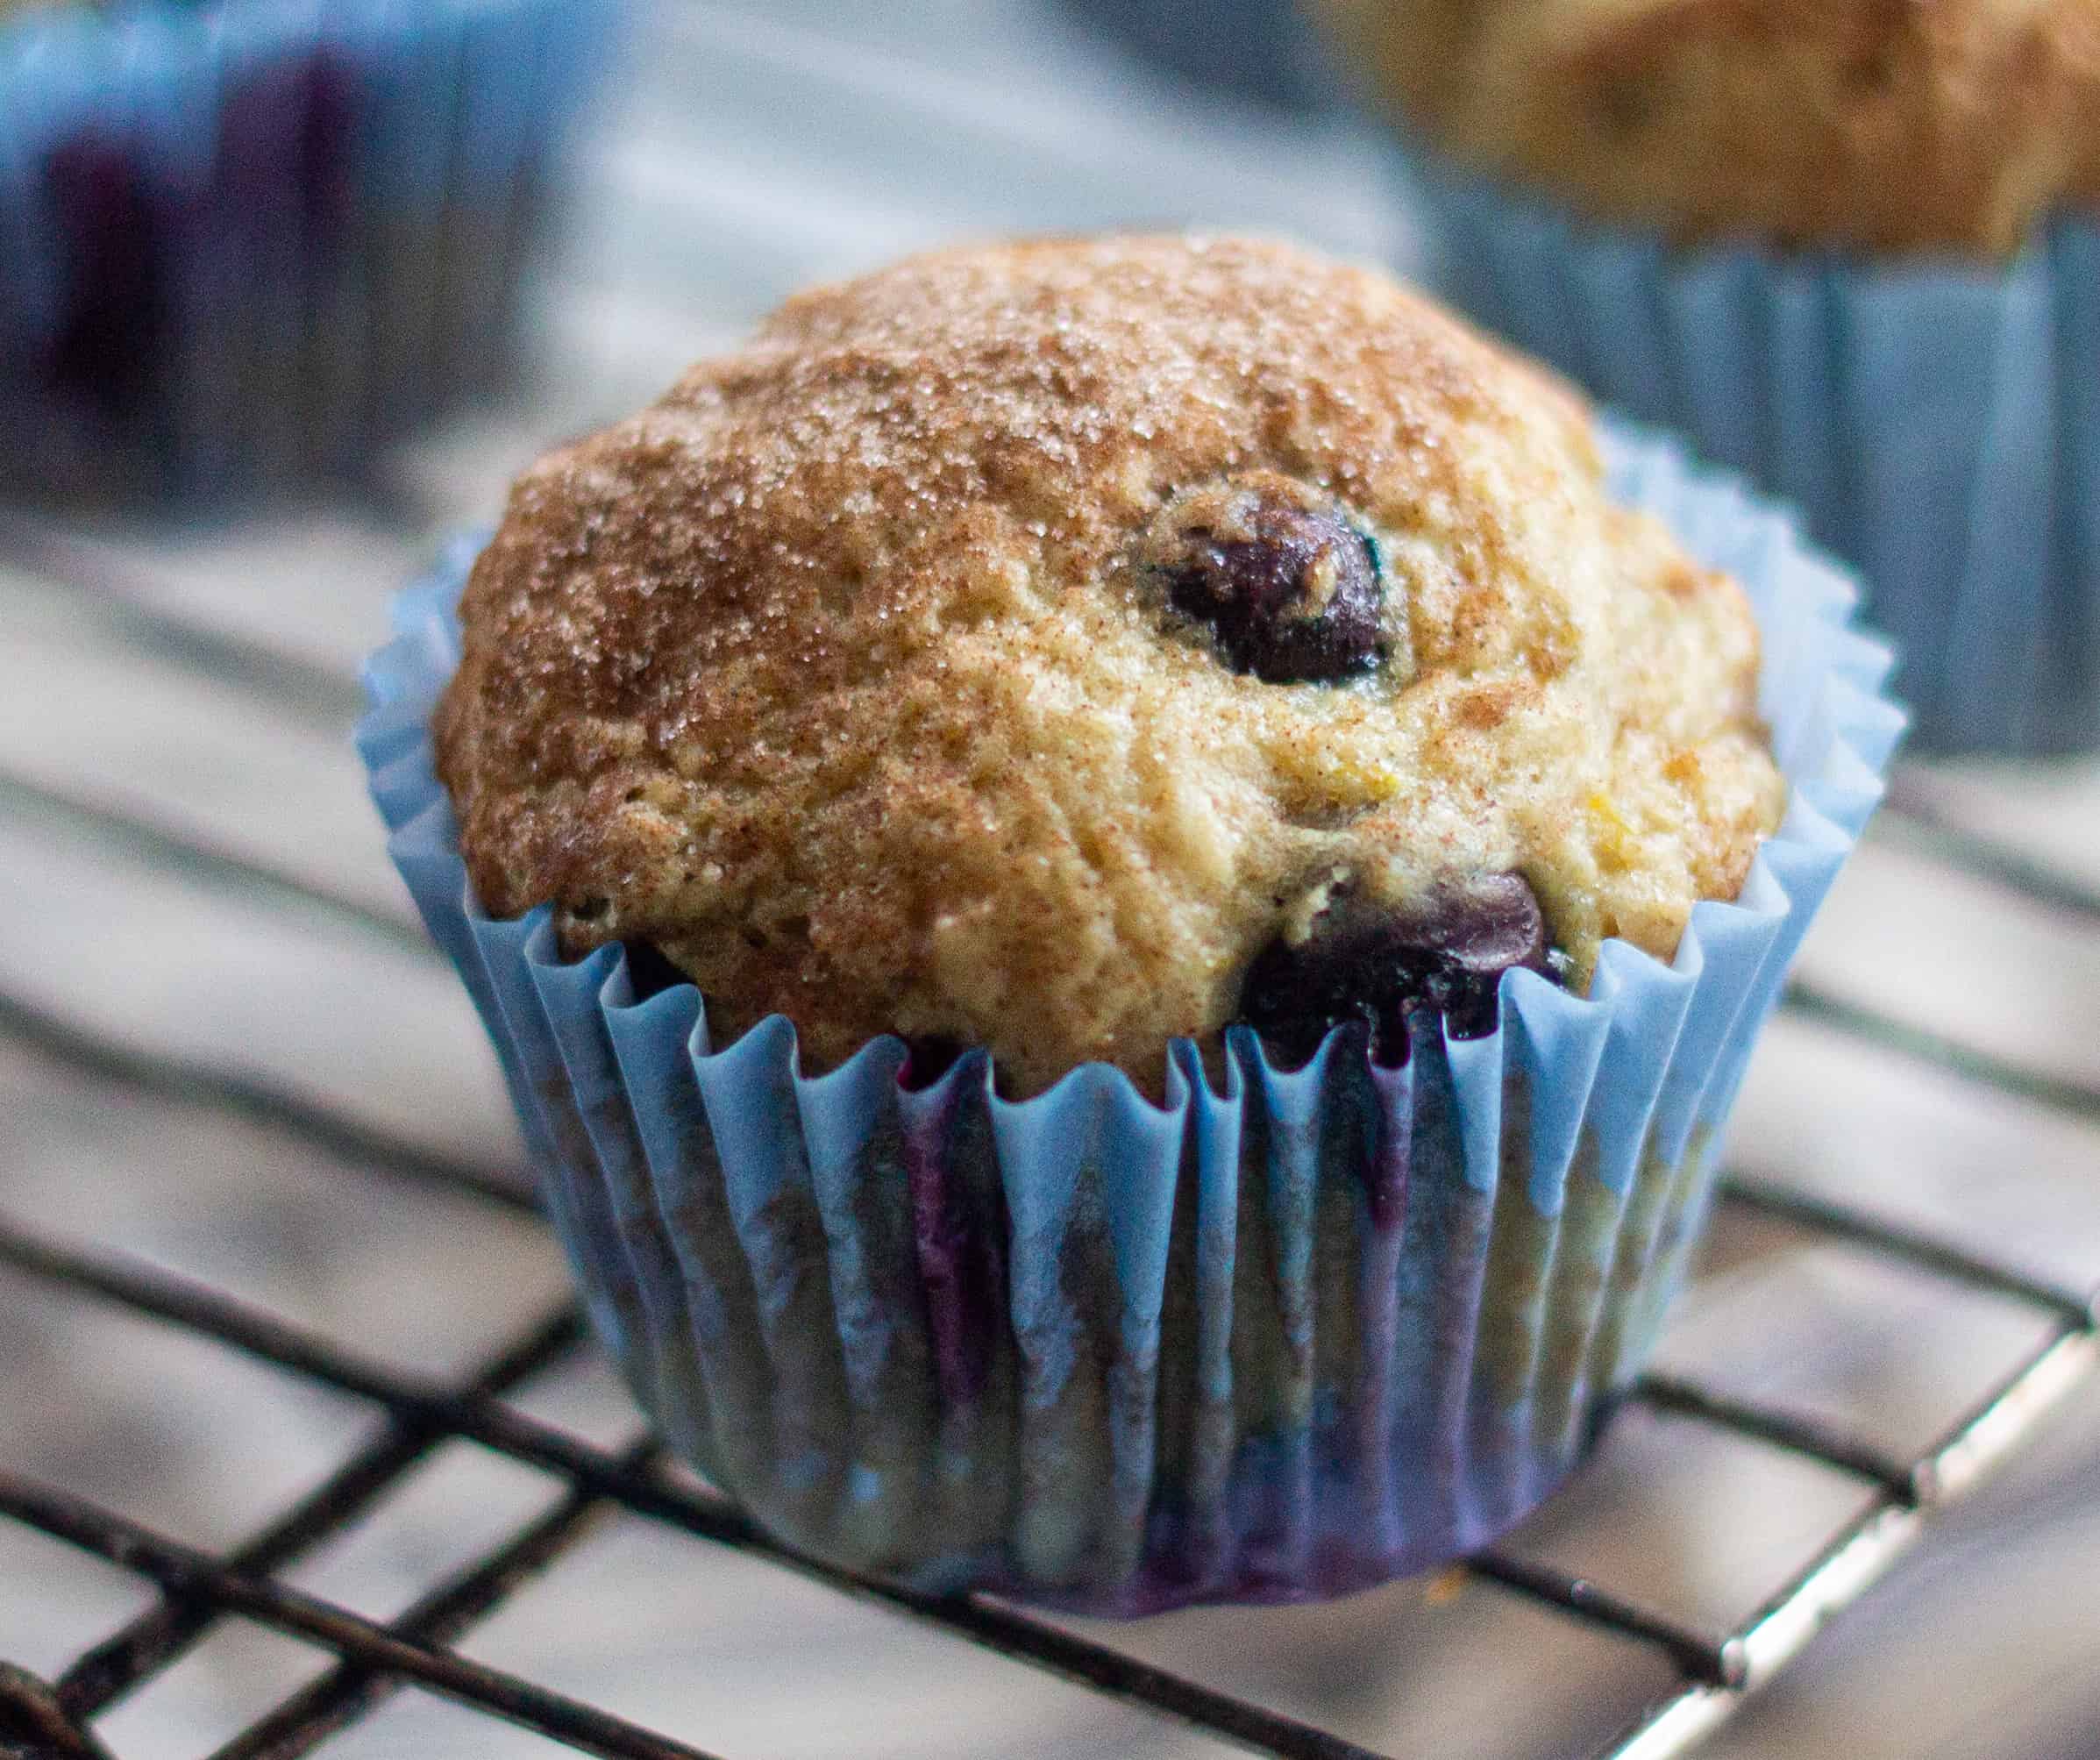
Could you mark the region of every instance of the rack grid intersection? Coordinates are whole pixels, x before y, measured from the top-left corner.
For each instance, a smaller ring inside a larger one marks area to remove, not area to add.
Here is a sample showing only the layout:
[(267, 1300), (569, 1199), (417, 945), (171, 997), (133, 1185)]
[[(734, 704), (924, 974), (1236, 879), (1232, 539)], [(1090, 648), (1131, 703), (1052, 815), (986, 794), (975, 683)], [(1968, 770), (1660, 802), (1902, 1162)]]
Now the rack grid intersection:
[[(212, 1760), (279, 1760), (309, 1752), (409, 1684), (592, 1754), (639, 1760), (708, 1760), (703, 1750), (459, 1653), (452, 1644), (617, 1508), (767, 1560), (842, 1592), (1260, 1754), (1293, 1760), (1377, 1760), (1356, 1742), (1165, 1671), (988, 1599), (941, 1599), (855, 1578), (779, 1546), (725, 1500), (666, 1470), (655, 1443), (611, 1450), (528, 1415), (506, 1400), (523, 1382), (587, 1348), (579, 1310), (563, 1304), (455, 1384), (401, 1371), (259, 1310), (210, 1286), (0, 1216), (0, 1265), (48, 1286), (110, 1302), (370, 1403), (385, 1422), (316, 1489), (227, 1552), (207, 1554), (58, 1486), (0, 1471), (0, 1518), (33, 1528), (153, 1583), (159, 1602), (46, 1682), (0, 1662), (0, 1756), (109, 1760), (91, 1730), (96, 1717), (173, 1665), (222, 1618), (237, 1615), (331, 1654), (334, 1666), (222, 1746)], [(1769, 1181), (1734, 1178), (1723, 1183), (1722, 1201), (1784, 1226), (2024, 1305), (2047, 1329), (1990, 1393), (1916, 1458), (1894, 1457), (1819, 1418), (1736, 1400), (1682, 1380), (1649, 1376), (1628, 1397), (1648, 1407), (1805, 1458), (1869, 1490), (1868, 1503), (1738, 1628), (1720, 1633), (1690, 1628), (1604, 1585), (1494, 1550), (1467, 1561), (1473, 1577), (1665, 1657), (1676, 1681), (1593, 1760), (1655, 1760), (1685, 1752), (1778, 1672), (1922, 1537), (1934, 1513), (1966, 1494), (2100, 1364), (2100, 1313), (2093, 1295), (2047, 1283), (1935, 1237)], [(358, 1521), (438, 1446), (459, 1439), (552, 1474), (565, 1488), (552, 1504), (384, 1624), (286, 1585), (281, 1571)], [(230, 1069), (188, 1064), (99, 1037), (0, 988), (0, 1035), (113, 1085), (242, 1115), (370, 1175), (433, 1185), (511, 1212), (534, 1209), (530, 1187), (511, 1172), (442, 1155)], [(201, 882), (252, 888), (402, 941), (405, 923), (125, 802), (56, 791), (34, 779), (0, 772), (0, 811), (62, 819)], [(1784, 1005), (1806, 1017), (2043, 1107), (2100, 1120), (2100, 1090), (2022, 1070), (1797, 984)], [(1894, 810), (1903, 835), (1973, 875), (2048, 909), (2100, 923), (2100, 899), (1919, 811)]]

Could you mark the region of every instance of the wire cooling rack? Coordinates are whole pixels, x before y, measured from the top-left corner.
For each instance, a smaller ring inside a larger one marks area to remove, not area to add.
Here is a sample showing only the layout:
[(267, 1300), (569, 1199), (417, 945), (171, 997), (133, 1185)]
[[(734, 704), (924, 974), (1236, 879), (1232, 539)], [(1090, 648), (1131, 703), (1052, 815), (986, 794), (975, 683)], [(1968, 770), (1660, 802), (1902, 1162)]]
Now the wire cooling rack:
[[(337, 743), (356, 710), (342, 669), (299, 655), (353, 652), (378, 625), (377, 595), (453, 514), (483, 517), (497, 484), (549, 434), (575, 431), (650, 396), (715, 334), (734, 333), (787, 287), (930, 241), (991, 230), (1078, 229), (1181, 214), (1289, 231), (1373, 256), (1390, 253), (1376, 154), (1267, 116), (1229, 131), (1190, 101), (1142, 90), (1028, 19), (1036, 10), (939, 0), (872, 9), (824, 0), (666, 5), (609, 135), (571, 265), (547, 289), (553, 385), (509, 437), (434, 442), (409, 495), (444, 504), (184, 546), (188, 538), (148, 535), (148, 554), (210, 575), (190, 598), (106, 566), (131, 540), (82, 545), (0, 518), (0, 574), (11, 566), (75, 595), (96, 643), (188, 674), (170, 712), (222, 708), (206, 689), (270, 702), (268, 723), (241, 721), (243, 752), (295, 730)], [(791, 1555), (647, 1443), (611, 1445), (537, 1413), (534, 1390), (594, 1357), (576, 1308), (558, 1302), (491, 1343), (464, 1314), (465, 1291), (420, 1292), (426, 1304), (458, 1297), (460, 1335), (490, 1343), (464, 1372), (410, 1370), (340, 1324), (293, 1319), (223, 1288), (21, 1214), (0, 1215), (0, 1268), (16, 1293), (49, 1308), (103, 1304), (160, 1336), (204, 1340), (376, 1421), (317, 1482), (231, 1542), (205, 1549), (96, 1479), (90, 1495), (66, 1473), (0, 1470), (0, 1544), (32, 1531), (106, 1562), (146, 1592), (145, 1606), (78, 1651), (39, 1654), (39, 1675), (0, 1661), (0, 1755), (125, 1759), (125, 1712), (153, 1704), (184, 1660), (243, 1623), (302, 1645), (313, 1669), (261, 1714), (201, 1742), (221, 1760), (298, 1756), (374, 1728), (386, 1701), (421, 1689), (456, 1705), (493, 1746), (502, 1721), (581, 1752), (662, 1759), (721, 1750), (741, 1760), (735, 1734), (681, 1725), (677, 1735), (642, 1726), (549, 1684), (547, 1669), (506, 1670), (469, 1654), (505, 1610), (560, 1593), (557, 1568), (630, 1521), (666, 1554), (691, 1537), (917, 1627), (936, 1655), (991, 1650), (1111, 1701), (1132, 1723), (1171, 1720), (1252, 1753), (1342, 1760), (1374, 1750), (1141, 1654), (1141, 1633), (1117, 1640), (984, 1600), (931, 1599), (858, 1581)], [(1922, 1450), (1881, 1440), (1876, 1413), (1656, 1375), (1632, 1395), (1636, 1406), (1733, 1447), (1788, 1463), (1843, 1493), (1825, 1530), (1787, 1550), (1748, 1616), (1705, 1621), (1665, 1607), (1652, 1582), (1599, 1568), (1584, 1576), (1511, 1545), (1470, 1563), (1470, 1582), (1527, 1616), (1594, 1635), (1654, 1663), (1640, 1676), (1667, 1685), (1603, 1745), (1585, 1751), (1637, 1760), (1686, 1752), (1810, 1646), (1824, 1626), (1926, 1536), (2100, 1361), (2094, 1303), (1907, 1223), (1834, 1206), (1802, 1164), (1736, 1178), (1723, 1197), (1735, 1221), (1890, 1267), (1959, 1326), (1976, 1293), (2030, 1318), (1993, 1385)], [(66, 1069), (88, 1095), (167, 1105), (370, 1183), (371, 1208), (401, 1198), (403, 1181), (530, 1231), (533, 1195), (519, 1172), (324, 1101), (216, 1053), (181, 1048), (122, 1017), (125, 1001), (96, 1017), (60, 1012), (49, 987), (0, 961), (0, 1045)], [(81, 733), (101, 698), (41, 743), (0, 684), (0, 827), (421, 947), (420, 937), (289, 833), (229, 836), (202, 789), (151, 798), (113, 741), (94, 765), (32, 763)], [(456, 1562), (388, 1617), (322, 1593), (306, 1567), (384, 1521), (388, 1500), (449, 1449), (531, 1468), (556, 1487), (530, 1516)], [(1796, 1019), (2021, 1105), (2100, 1127), (2100, 1091), (1798, 986), (1786, 1003)], [(1940, 871), (2100, 937), (2100, 899), (2007, 845), (1980, 840), (1930, 812), (1931, 793), (1904, 799), (1888, 828), (1924, 850)], [(219, 1459), (266, 1456), (270, 1439), (234, 1416)], [(361, 567), (315, 580), (317, 552), (371, 542)], [(310, 822), (371, 854), (378, 833), (362, 816)], [(68, 1390), (118, 1382), (106, 1357), (68, 1360)], [(0, 1459), (41, 1458), (0, 1404)], [(119, 1195), (161, 1171), (143, 1159), (110, 1171)], [(240, 805), (281, 809), (258, 769)], [(479, 1270), (501, 1281), (514, 1264), (489, 1246)], [(0, 1580), (0, 1607), (41, 1585)], [(100, 688), (114, 698), (132, 673), (113, 666)]]
[[(0, 1264), (53, 1286), (106, 1301), (368, 1403), (386, 1422), (315, 1489), (229, 1550), (208, 1553), (60, 1486), (0, 1471), (0, 1515), (100, 1557), (155, 1586), (159, 1602), (46, 1680), (0, 1666), (0, 1755), (97, 1756), (96, 1717), (174, 1664), (217, 1621), (234, 1615), (317, 1648), (334, 1665), (217, 1749), (217, 1760), (258, 1760), (309, 1753), (409, 1684), (591, 1754), (661, 1760), (708, 1752), (462, 1654), (452, 1646), (616, 1508), (739, 1551), (1254, 1752), (1302, 1760), (1358, 1760), (1373, 1750), (991, 1600), (936, 1598), (858, 1580), (778, 1546), (726, 1500), (668, 1469), (652, 1442), (616, 1450), (523, 1411), (505, 1396), (587, 1345), (575, 1306), (557, 1306), (458, 1382), (401, 1371), (340, 1338), (289, 1323), (208, 1284), (0, 1217)], [(1733, 1630), (1704, 1630), (1645, 1605), (1635, 1593), (1494, 1550), (1467, 1561), (1472, 1576), (1574, 1621), (1649, 1648), (1673, 1671), (1675, 1685), (1598, 1753), (1634, 1760), (1684, 1753), (1777, 1673), (1926, 1534), (1935, 1513), (1961, 1499), (2019, 1445), (2040, 1416), (2100, 1365), (2100, 1315), (2092, 1295), (2038, 1279), (1939, 1238), (1766, 1179), (1736, 1178), (1723, 1188), (1726, 1206), (1902, 1267), (1933, 1288), (1979, 1290), (2023, 1307), (2047, 1328), (2039, 1345), (2007, 1364), (1996, 1387), (1922, 1453), (1895, 1456), (1824, 1415), (1743, 1400), (1688, 1379), (1650, 1376), (1630, 1396), (1655, 1410), (1790, 1455), (1865, 1488), (1870, 1497)], [(354, 1525), (438, 1446), (458, 1439), (557, 1477), (566, 1494), (383, 1623), (291, 1585), (286, 1569)], [(225, 1111), (316, 1147), (375, 1179), (421, 1181), (513, 1213), (534, 1214), (530, 1186), (503, 1171), (438, 1153), (229, 1068), (156, 1055), (89, 1032), (0, 989), (0, 1032), (113, 1087)], [(30, 808), (235, 885), (290, 894), (400, 939), (414, 937), (400, 921), (125, 804), (0, 772), (0, 804)], [(2100, 1120), (2100, 1092), (1988, 1057), (1797, 984), (1786, 1008), (2083, 1121)], [(1965, 872), (2100, 927), (2100, 899), (1918, 810), (1907, 831)]]

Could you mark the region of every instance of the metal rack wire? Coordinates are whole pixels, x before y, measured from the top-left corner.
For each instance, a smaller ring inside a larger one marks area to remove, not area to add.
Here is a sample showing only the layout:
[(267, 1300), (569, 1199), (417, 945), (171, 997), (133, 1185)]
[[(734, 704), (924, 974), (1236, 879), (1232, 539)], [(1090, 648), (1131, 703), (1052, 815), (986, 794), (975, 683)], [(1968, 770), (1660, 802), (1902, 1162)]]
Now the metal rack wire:
[[(851, 1578), (778, 1546), (729, 1502), (667, 1470), (653, 1443), (612, 1450), (527, 1414), (506, 1398), (524, 1381), (587, 1348), (578, 1310), (563, 1304), (456, 1382), (402, 1371), (195, 1280), (0, 1217), (0, 1265), (221, 1344), (372, 1405), (386, 1424), (312, 1492), (227, 1551), (208, 1554), (59, 1486), (0, 1471), (0, 1515), (96, 1556), (157, 1586), (160, 1601), (47, 1682), (0, 1664), (0, 1755), (102, 1756), (90, 1728), (99, 1714), (169, 1668), (221, 1618), (237, 1615), (331, 1654), (335, 1665), (217, 1749), (217, 1760), (306, 1754), (409, 1683), (589, 1753), (661, 1760), (704, 1751), (459, 1653), (452, 1645), (616, 1508), (703, 1537), (1262, 1755), (1339, 1760), (1371, 1752), (1349, 1740), (1192, 1681), (1001, 1605), (974, 1599), (940, 1600)], [(2018, 1444), (2043, 1414), (2100, 1365), (2100, 1308), (2092, 1295), (2039, 1280), (1940, 1239), (1769, 1181), (1734, 1178), (1723, 1201), (1757, 1217), (1903, 1265), (1944, 1286), (1983, 1290), (2025, 1307), (2047, 1330), (1994, 1389), (1918, 1456), (1896, 1457), (1825, 1419), (1732, 1398), (1686, 1380), (1649, 1376), (1631, 1396), (1652, 1409), (1786, 1452), (1867, 1488), (1869, 1500), (1733, 1630), (1696, 1629), (1610, 1586), (1493, 1550), (1468, 1561), (1475, 1576), (1573, 1620), (1645, 1645), (1667, 1660), (1676, 1683), (1600, 1751), (1614, 1760), (1653, 1760), (1687, 1750), (1774, 1676)], [(459, 1439), (552, 1475), (567, 1487), (561, 1499), (383, 1624), (288, 1585), (285, 1569), (354, 1524), (441, 1443)], [(0, 990), (0, 1033), (114, 1086), (233, 1113), (310, 1145), (372, 1177), (431, 1184), (513, 1212), (533, 1212), (530, 1186), (507, 1171), (448, 1158), (231, 1070), (139, 1051), (89, 1033)], [(414, 929), (124, 801), (96, 798), (0, 772), (0, 807), (61, 816), (205, 880), (287, 895), (410, 942)], [(2018, 1068), (1797, 985), (1786, 1007), (1899, 1053), (2089, 1121), (2100, 1119), (2100, 1091)], [(2100, 926), (2100, 899), (1916, 812), (1904, 832), (1970, 873)]]
[[(622, 1514), (790, 1572), (960, 1645), (976, 1645), (1257, 1754), (1342, 1760), (1367, 1748), (997, 1602), (932, 1599), (853, 1579), (785, 1550), (646, 1444), (609, 1448), (530, 1412), (530, 1389), (591, 1351), (576, 1306), (557, 1304), (456, 1375), (409, 1372), (355, 1343), (107, 1247), (0, 1214), (0, 1269), (39, 1300), (93, 1302), (334, 1391), (379, 1421), (316, 1486), (230, 1544), (209, 1553), (66, 1486), (0, 1470), (0, 1540), (27, 1528), (109, 1562), (155, 1595), (146, 1609), (39, 1678), (0, 1659), (0, 1760), (111, 1760), (96, 1731), (235, 1620), (296, 1640), (323, 1670), (217, 1748), (216, 1760), (273, 1760), (317, 1750), (412, 1687), (590, 1753), (664, 1760), (704, 1750), (466, 1655), (460, 1647), (527, 1585)], [(879, 8), (881, 29), (824, 41), (814, 8), (665, 7), (636, 81), (643, 101), (594, 196), (614, 217), (583, 249), (612, 257), (552, 286), (549, 302), (592, 346), (563, 367), (590, 397), (535, 413), (532, 432), (562, 431), (625, 403), (595, 379), (624, 373), (647, 395), (690, 358), (695, 327), (738, 326), (783, 287), (834, 269), (873, 231), (929, 237), (1016, 226), (1069, 229), (1121, 222), (1167, 202), (1318, 235), (1359, 255), (1386, 251), (1385, 197), (1351, 182), (1348, 152), (1316, 130), (1276, 169), (1280, 125), (1264, 116), (1258, 159), (1221, 125), (1184, 139), (1193, 113), (1179, 105), (1150, 125), (1114, 97), (1044, 96), (1040, 32), (978, 44), (954, 6)], [(2089, 1293), (2041, 1281), (1943, 1239), (1764, 1179), (1734, 1179), (1723, 1199), (1740, 1215), (1905, 1267), (1929, 1287), (1988, 1292), (2034, 1318), (2027, 1348), (2008, 1355), (1996, 1386), (1918, 1454), (1892, 1452), (1827, 1417), (1730, 1396), (1700, 1382), (1652, 1375), (1631, 1396), (1648, 1410), (1809, 1467), (1859, 1497), (1741, 1623), (1716, 1629), (1662, 1613), (1627, 1583), (1591, 1579), (1500, 1550), (1470, 1561), (1484, 1595), (1508, 1596), (1638, 1649), (1671, 1683), (1595, 1754), (1634, 1760), (1684, 1753), (1774, 1678), (2027, 1436), (2041, 1416), (2100, 1368), (2100, 1315)], [(0, 1044), (50, 1060), (110, 1094), (146, 1097), (247, 1126), (371, 1182), (403, 1182), (531, 1223), (535, 1200), (517, 1171), (428, 1146), (231, 1065), (151, 1049), (55, 1014), (0, 974)], [(0, 561), (44, 584), (58, 584), (114, 648), (153, 654), (335, 737), (356, 716), (359, 693), (348, 674), (182, 613), (117, 535), (89, 545), (36, 517), (0, 513)], [(552, 1479), (552, 1498), (384, 1621), (296, 1586), (300, 1566), (383, 1520), (385, 1502), (446, 1446), (461, 1443)], [(424, 949), (421, 930), (248, 844), (238, 845), (161, 800), (8, 770), (0, 761), (0, 819), (82, 835), (114, 859), (146, 861), (203, 890), (234, 893)], [(1797, 1015), (2039, 1108), (2100, 1124), (2100, 1090), (2030, 1069), (1798, 986), (1786, 1005)], [(1934, 815), (1931, 794), (1897, 794), (1890, 828), (1943, 865), (2100, 935), (2100, 895)], [(825, 130), (747, 131), (770, 178), (761, 193), (739, 187), (746, 164), (707, 127), (710, 103), (744, 118), (847, 106), (861, 163), (844, 176)], [(429, 483), (406, 467), (356, 487), (364, 526), (405, 549), (431, 527)], [(445, 443), (445, 469), (479, 477), (486, 464), (465, 440)], [(955, 179), (950, 160), (988, 155), (984, 176)], [(876, 227), (858, 210), (880, 196)]]

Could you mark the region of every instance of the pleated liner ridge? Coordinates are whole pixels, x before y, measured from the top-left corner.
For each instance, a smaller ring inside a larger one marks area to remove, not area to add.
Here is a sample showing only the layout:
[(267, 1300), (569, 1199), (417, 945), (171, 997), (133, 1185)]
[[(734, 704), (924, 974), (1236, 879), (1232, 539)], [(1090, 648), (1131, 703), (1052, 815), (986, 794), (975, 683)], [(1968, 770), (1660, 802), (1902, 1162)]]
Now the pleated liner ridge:
[(1766, 634), (1762, 700), (1792, 798), (1737, 903), (1699, 905), (1672, 965), (1609, 943), (1587, 1000), (1521, 972), (1505, 980), (1501, 1030), (1470, 1043), (1419, 1030), (1401, 1067), (1374, 1065), (1360, 1030), (1338, 1030), (1302, 1071), (1278, 1070), (1246, 1030), (1232, 1030), (1221, 1088), (1186, 1041), (1175, 1046), (1163, 1106), (1107, 1065), (1086, 1065), (1027, 1102), (999, 1097), (979, 1053), (922, 1090), (902, 1083), (903, 1044), (879, 1038), (829, 1074), (801, 1074), (792, 1026), (777, 1015), (718, 1048), (689, 985), (636, 1002), (620, 949), (564, 964), (545, 909), (504, 923), (473, 900), (429, 745), (428, 715), (457, 659), (453, 608), (477, 545), (463, 542), (395, 607), (399, 637), (372, 662), (360, 741), (398, 866), (487, 1023), (596, 1329), (670, 1443), (789, 1545), (852, 1568), (943, 1590), (975, 1585), (1093, 1612), (1133, 1614), (1201, 1600), (1324, 1597), (1415, 1570), (1478, 1546), (1527, 1512), (1570, 1471), (1645, 1356), (1707, 1208), (1720, 1125), (1798, 939), (1871, 809), (1903, 717), (1879, 693), (1887, 652), (1847, 628), (1853, 588), (1731, 486), (1698, 479), (1662, 444), (1612, 435), (1618, 488), (1747, 582)]
[(1913, 741), (1935, 752), (2054, 755), (2100, 745), (2100, 224), (2069, 216), (2054, 223), (2004, 267), (1942, 260), (1877, 263), (1827, 253), (1782, 255), (1741, 244), (1671, 250), (1655, 235), (1586, 224), (1547, 201), (1457, 170), (1419, 146), (1406, 159), (1441, 260), (1437, 277), (1452, 302), (1633, 416), (1684, 433), (1702, 453), (1796, 503), (1814, 538), (1862, 570), (1871, 613), (1902, 656), (1896, 683), (1914, 713)]

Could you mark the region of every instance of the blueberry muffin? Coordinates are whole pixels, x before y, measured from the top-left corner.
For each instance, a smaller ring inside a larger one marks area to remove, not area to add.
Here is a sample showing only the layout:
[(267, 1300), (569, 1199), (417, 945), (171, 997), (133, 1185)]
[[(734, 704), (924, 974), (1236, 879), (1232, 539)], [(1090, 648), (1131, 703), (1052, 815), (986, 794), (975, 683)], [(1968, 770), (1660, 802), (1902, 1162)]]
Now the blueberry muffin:
[(555, 168), (608, 38), (618, 0), (344, 0), (319, 8), (270, 0), (8, 6), (0, 0), (0, 117), (9, 126), (0, 168), (0, 489), (48, 497), (181, 496), (192, 507), (303, 479), (368, 474), (375, 452), (445, 405), (501, 384), (515, 362), (521, 290), (552, 214)]
[(1669, 960), (1696, 902), (1734, 898), (1785, 793), (1756, 715), (1757, 631), (1736, 584), (1691, 560), (1656, 521), (1607, 501), (1588, 412), (1568, 389), (1382, 276), (1272, 243), (1166, 237), (1008, 245), (931, 255), (791, 300), (740, 352), (696, 366), (654, 407), (545, 459), (523, 478), (464, 595), (462, 659), (435, 718), (437, 757), (478, 897), (499, 916), (548, 902), (569, 954), (622, 940), (699, 986), (718, 1041), (779, 1013), (818, 1069), (893, 1031), (928, 1059), (981, 1046), (1018, 1094), (1100, 1060), (1159, 1093), (1171, 1040), (1212, 1046), (1238, 1021), (1300, 1061), (1336, 1023), (1363, 1019), (1395, 1056), (1425, 1009), (1461, 1037), (1492, 1030), (1500, 974), (1522, 966), (1584, 993), (1610, 937)]
[(1438, 145), (1465, 162), (1533, 182), (1598, 219), (1653, 225), (1677, 240), (1748, 234), (1797, 245), (1841, 245), (1875, 253), (1951, 251), (1992, 258), (2016, 252), (2039, 217), (2063, 203), (2089, 204), (2100, 189), (2100, 9), (2092, 0), (1317, 0), (1377, 88)]
[(1887, 656), (1844, 626), (1854, 595), (1771, 510), (1585, 409), (1565, 388), (1385, 278), (1271, 243), (1136, 237), (952, 250), (794, 299), (738, 353), (697, 367), (658, 404), (528, 471), (498, 531), (464, 542), (399, 602), (359, 737), (397, 867), (482, 1014), (597, 1332), (669, 1443), (801, 1554), (940, 1593), (973, 1587), (1098, 1614), (1335, 1595), (1464, 1554), (1507, 1529), (1576, 1469), (1640, 1370), (1710, 1207), (1719, 1131), (1797, 942), (1872, 806), (1900, 718), (1877, 694)]
[(1912, 710), (1912, 745), (1940, 754), (2061, 755), (2100, 745), (2100, 0), (1314, 0), (1356, 84), (1397, 120), (1410, 209), (1442, 295), (1622, 412), (1684, 435), (1701, 453), (1794, 503), (1812, 537), (1862, 571), (1873, 615), (1904, 655), (1896, 687)]

